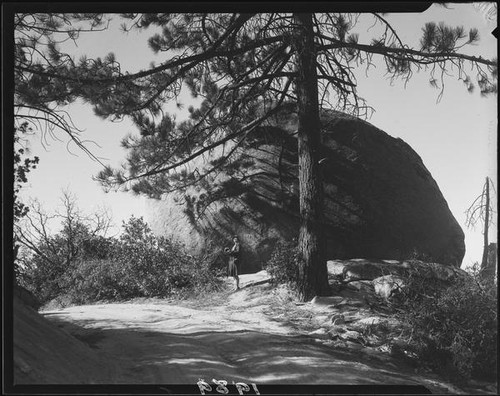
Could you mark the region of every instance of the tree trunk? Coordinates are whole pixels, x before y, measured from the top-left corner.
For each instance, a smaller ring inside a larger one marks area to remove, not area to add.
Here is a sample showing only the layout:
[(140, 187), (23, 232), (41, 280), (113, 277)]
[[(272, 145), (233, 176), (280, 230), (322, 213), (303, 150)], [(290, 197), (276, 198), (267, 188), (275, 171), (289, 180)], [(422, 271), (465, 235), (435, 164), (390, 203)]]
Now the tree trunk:
[(295, 14), (294, 19), (296, 24), (294, 42), (297, 53), (297, 69), (296, 92), (298, 103), (298, 153), (300, 210), (301, 224), (299, 236), (299, 249), (301, 256), (299, 267), (299, 296), (305, 302), (316, 295), (327, 295), (329, 290), (325, 252), (325, 242), (321, 224), (321, 217), (323, 213), (323, 188), (319, 166), (321, 142), (316, 63), (312, 18), (312, 14)]
[(484, 231), (483, 238), (484, 236), (483, 253), (481, 265), (481, 270), (485, 270), (488, 264), (488, 238), (490, 215), (490, 206), (489, 183), (489, 179), (490, 178), (486, 177), (485, 192), (485, 212), (484, 227)]

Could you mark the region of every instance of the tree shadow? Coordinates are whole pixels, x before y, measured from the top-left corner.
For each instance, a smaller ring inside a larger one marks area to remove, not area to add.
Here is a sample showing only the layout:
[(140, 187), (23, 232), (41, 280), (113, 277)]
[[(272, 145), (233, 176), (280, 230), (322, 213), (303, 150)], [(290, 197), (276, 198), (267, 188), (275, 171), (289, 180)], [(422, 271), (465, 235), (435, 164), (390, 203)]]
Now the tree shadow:
[[(93, 348), (97, 348), (117, 364), (117, 375), (109, 380), (109, 384), (196, 384), (198, 380), (225, 379), (228, 383), (237, 382), (264, 384), (330, 384), (371, 385), (382, 384), (407, 385), (419, 384), (411, 372), (403, 367), (392, 367), (379, 361), (372, 361), (355, 352), (338, 350), (322, 344), (307, 336), (281, 335), (255, 331), (206, 331), (183, 334), (146, 330), (142, 328), (106, 328), (106, 321), (101, 328), (89, 328), (91, 321), (68, 322), (59, 316), (49, 319)], [(114, 326), (111, 320), (109, 326)]]

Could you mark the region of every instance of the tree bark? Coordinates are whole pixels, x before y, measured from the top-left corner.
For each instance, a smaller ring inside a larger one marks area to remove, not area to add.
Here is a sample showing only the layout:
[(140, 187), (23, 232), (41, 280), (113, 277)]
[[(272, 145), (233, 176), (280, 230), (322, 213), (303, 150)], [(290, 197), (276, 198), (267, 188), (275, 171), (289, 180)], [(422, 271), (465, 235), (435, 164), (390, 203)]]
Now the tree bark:
[(485, 192), (485, 211), (484, 228), (483, 239), (484, 237), (483, 249), (483, 253), (481, 265), (481, 270), (485, 270), (488, 265), (488, 247), (489, 243), (488, 238), (489, 227), (490, 215), (490, 206), (489, 183), (489, 179), (490, 178), (486, 177)]
[(481, 281), (485, 286), (490, 287), (494, 287), (495, 283), (497, 268), (497, 247), (496, 243), (489, 243), (486, 256), (486, 261), (485, 265), (481, 267), (480, 276)]
[(298, 150), (300, 211), (301, 223), (298, 243), (301, 256), (298, 272), (299, 276), (298, 282), (299, 296), (305, 302), (316, 295), (327, 295), (329, 290), (325, 252), (325, 240), (321, 224), (321, 217), (323, 213), (323, 188), (319, 166), (321, 142), (321, 129), (320, 125), (315, 48), (312, 15), (299, 13), (294, 15), (295, 24), (294, 41), (297, 52), (297, 73), (296, 88), (298, 116)]

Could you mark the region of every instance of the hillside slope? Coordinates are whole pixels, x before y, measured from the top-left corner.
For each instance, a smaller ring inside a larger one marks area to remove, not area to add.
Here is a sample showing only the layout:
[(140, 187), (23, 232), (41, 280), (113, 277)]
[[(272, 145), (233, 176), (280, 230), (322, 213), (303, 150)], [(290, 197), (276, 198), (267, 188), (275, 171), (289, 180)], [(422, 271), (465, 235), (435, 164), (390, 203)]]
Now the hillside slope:
[(14, 338), (14, 384), (94, 384), (105, 383), (116, 374), (115, 364), (107, 358), (104, 354), (89, 347), (89, 345), (79, 340), (69, 333), (24, 304), (19, 298), (14, 297), (14, 320), (13, 324)]

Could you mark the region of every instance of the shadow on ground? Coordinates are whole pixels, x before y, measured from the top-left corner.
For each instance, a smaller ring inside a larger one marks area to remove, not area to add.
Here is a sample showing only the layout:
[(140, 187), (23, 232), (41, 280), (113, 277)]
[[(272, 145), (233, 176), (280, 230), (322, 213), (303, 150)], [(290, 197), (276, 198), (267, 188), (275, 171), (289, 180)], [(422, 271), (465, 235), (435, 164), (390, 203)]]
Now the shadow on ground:
[(401, 367), (394, 368), (377, 362), (369, 362), (355, 353), (347, 351), (338, 351), (316, 342), (308, 336), (277, 335), (254, 331), (237, 331), (199, 332), (187, 334), (177, 334), (137, 329), (89, 329), (90, 321), (79, 321), (78, 324), (66, 322), (59, 317), (51, 317), (52, 321), (87, 344), (92, 348), (97, 349), (109, 356), (119, 368), (116, 377), (110, 379), (110, 383), (121, 384), (154, 384), (163, 383), (194, 384), (200, 379), (211, 381), (212, 378), (238, 382), (265, 384), (401, 384), (415, 385), (420, 383)]

